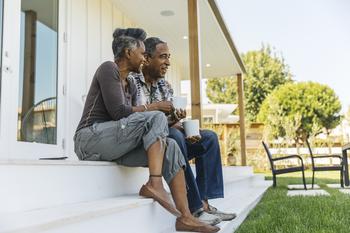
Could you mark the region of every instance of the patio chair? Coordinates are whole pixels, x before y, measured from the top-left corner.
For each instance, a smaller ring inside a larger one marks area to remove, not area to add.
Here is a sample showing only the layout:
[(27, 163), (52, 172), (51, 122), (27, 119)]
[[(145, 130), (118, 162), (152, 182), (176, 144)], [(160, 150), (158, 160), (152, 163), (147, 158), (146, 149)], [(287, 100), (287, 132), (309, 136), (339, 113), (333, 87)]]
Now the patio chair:
[[(314, 156), (310, 145), (308, 139), (306, 139), (306, 143), (311, 157), (312, 165), (312, 173), (313, 171), (312, 178), (312, 189), (314, 185), (314, 180), (315, 172), (318, 171), (339, 171), (340, 173), (340, 181), (341, 187), (344, 187), (343, 172), (344, 170), (342, 156), (340, 155), (322, 155)], [(325, 158), (338, 158), (340, 162), (338, 163), (340, 164), (329, 164), (325, 166), (320, 166), (316, 164), (316, 161), (320, 159), (324, 159)]]
[[(282, 174), (301, 171), (302, 173), (302, 177), (303, 181), (304, 189), (307, 190), (305, 178), (304, 169), (303, 159), (298, 155), (291, 155), (280, 157), (273, 158), (267, 145), (263, 140), (262, 143), (267, 154), (271, 167), (273, 178), (273, 187), (276, 187), (276, 182), (277, 184), (276, 177), (277, 175)], [(293, 159), (295, 159), (295, 158), (299, 159), (301, 163), (301, 165), (299, 166), (297, 166), (286, 168), (277, 169), (274, 163), (277, 161)]]
[(50, 97), (40, 101), (33, 106), (25, 113), (23, 119), (22, 117), (22, 122), (20, 131), (21, 135), (21, 141), (41, 143), (52, 144), (56, 144), (57, 139), (56, 136), (57, 132), (56, 123), (56, 101), (57, 101), (56, 97)]

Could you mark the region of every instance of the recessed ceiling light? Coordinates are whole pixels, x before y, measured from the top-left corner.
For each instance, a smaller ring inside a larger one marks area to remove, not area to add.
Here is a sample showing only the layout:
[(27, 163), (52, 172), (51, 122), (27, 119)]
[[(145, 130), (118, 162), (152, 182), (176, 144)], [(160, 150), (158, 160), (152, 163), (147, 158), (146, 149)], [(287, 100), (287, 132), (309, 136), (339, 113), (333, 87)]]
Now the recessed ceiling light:
[(174, 16), (175, 14), (175, 12), (171, 10), (164, 10), (160, 12), (160, 15), (167, 17), (170, 16)]
[(207, 63), (209, 64), (206, 64), (206, 67), (211, 67), (211, 64)]
[(188, 36), (183, 36), (183, 39), (186, 40), (188, 39)]

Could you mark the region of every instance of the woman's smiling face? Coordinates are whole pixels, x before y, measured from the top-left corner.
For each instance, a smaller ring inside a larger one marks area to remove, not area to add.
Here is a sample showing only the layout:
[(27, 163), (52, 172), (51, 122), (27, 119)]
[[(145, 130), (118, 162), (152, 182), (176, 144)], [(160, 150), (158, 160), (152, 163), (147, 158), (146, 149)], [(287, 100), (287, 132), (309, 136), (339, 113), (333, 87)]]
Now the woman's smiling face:
[(129, 58), (130, 64), (129, 62), (130, 71), (133, 72), (140, 73), (141, 71), (142, 66), (145, 60), (145, 56), (144, 58), (145, 52), (145, 47), (143, 42), (141, 41), (139, 41), (139, 46), (133, 49), (129, 50)]

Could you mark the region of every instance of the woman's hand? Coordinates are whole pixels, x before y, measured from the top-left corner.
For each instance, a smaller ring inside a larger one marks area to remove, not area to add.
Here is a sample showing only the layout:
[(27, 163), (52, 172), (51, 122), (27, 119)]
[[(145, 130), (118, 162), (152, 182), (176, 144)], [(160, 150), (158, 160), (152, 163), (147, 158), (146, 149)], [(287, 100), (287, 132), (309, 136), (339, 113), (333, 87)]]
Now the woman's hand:
[(153, 103), (156, 105), (156, 109), (163, 112), (167, 114), (171, 113), (171, 110), (172, 112), (174, 108), (172, 102), (170, 101), (160, 101), (162, 102)]
[(171, 127), (174, 128), (176, 128), (177, 129), (183, 133), (185, 133), (184, 129), (181, 123), (179, 122), (174, 123)]

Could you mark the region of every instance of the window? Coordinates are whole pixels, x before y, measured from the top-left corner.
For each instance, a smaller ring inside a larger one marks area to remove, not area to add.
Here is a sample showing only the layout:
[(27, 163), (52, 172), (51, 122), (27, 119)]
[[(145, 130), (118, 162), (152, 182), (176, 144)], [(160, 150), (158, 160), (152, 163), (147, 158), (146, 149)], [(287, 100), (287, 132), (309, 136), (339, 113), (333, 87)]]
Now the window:
[[(0, 0), (0, 71), (2, 70), (2, 40), (3, 24), (3, 0)], [(3, 72), (0, 72), (0, 100), (1, 102), (1, 78), (2, 80), (1, 73)]]
[(58, 50), (58, 0), (47, 0), (43, 1), (27, 0), (21, 0), (21, 34), (20, 57), (20, 74), (18, 116), (17, 139), (21, 141), (53, 144), (57, 144), (57, 132), (56, 128), (57, 116), (57, 72)]

